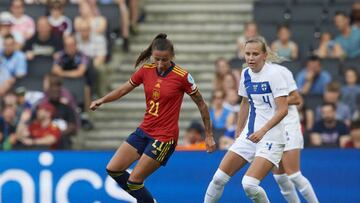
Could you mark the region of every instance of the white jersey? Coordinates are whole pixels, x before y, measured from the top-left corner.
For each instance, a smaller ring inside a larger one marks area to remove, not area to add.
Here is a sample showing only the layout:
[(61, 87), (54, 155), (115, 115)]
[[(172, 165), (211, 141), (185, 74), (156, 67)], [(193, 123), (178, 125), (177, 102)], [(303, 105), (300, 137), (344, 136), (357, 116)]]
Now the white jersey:
[[(238, 95), (248, 98), (250, 106), (250, 109), (246, 125), (240, 136), (249, 136), (265, 125), (275, 114), (277, 107), (275, 103), (275, 98), (288, 95), (288, 88), (285, 79), (277, 67), (273, 67), (274, 64), (265, 63), (265, 64), (261, 71), (255, 74), (250, 68), (243, 69), (239, 87)], [(280, 122), (267, 132), (261, 141), (273, 141), (281, 144), (285, 144), (285, 129), (283, 123)]]
[[(283, 121), (286, 126), (286, 128), (292, 129), (293, 128), (299, 127), (300, 123), (300, 119), (298, 111), (296, 107), (296, 105), (289, 105), (288, 109), (288, 113), (286, 117), (283, 120)], [(287, 84), (288, 90), (288, 94), (298, 89), (295, 81), (293, 75), (290, 70), (283, 66), (275, 64), (271, 64), (280, 70), (282, 75), (285, 80)]]

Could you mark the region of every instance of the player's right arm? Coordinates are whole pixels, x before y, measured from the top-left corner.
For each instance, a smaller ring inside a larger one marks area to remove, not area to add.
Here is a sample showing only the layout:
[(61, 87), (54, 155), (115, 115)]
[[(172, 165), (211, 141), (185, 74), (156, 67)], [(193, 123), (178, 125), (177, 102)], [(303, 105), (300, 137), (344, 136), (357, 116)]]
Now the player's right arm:
[(106, 103), (114, 101), (121, 98), (121, 97), (125, 95), (131, 91), (136, 87), (129, 83), (129, 81), (127, 81), (116, 89), (112, 91), (103, 97), (92, 102), (90, 106), (90, 109), (94, 111), (95, 110), (103, 104)]
[(240, 105), (240, 109), (238, 113), (238, 123), (237, 121), (236, 135), (235, 133), (236, 138), (239, 137), (244, 128), (245, 127), (248, 116), (249, 110), (249, 103), (248, 98), (244, 97), (243, 98)]

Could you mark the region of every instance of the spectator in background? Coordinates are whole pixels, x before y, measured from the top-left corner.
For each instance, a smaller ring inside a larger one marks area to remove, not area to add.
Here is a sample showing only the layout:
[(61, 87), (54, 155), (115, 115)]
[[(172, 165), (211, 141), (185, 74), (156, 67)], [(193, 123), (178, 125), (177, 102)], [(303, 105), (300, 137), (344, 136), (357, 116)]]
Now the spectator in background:
[(195, 121), (193, 122), (192, 122), (186, 131), (185, 135), (184, 136), (184, 141), (182, 145), (178, 145), (176, 148), (176, 150), (181, 151), (205, 151), (206, 149), (206, 145), (203, 136), (204, 130), (203, 126), (199, 123)]
[(231, 73), (228, 62), (225, 58), (218, 58), (215, 62), (215, 77), (213, 81), (213, 90), (224, 90), (224, 86), (223, 88), (224, 83), (224, 79), (226, 74)]
[(360, 30), (355, 28), (352, 28), (349, 21), (349, 17), (343, 12), (339, 11), (335, 13), (334, 21), (337, 28), (341, 34), (339, 35), (335, 38), (335, 42), (339, 43), (341, 47), (344, 52), (345, 58), (354, 58), (360, 56)]
[(224, 91), (226, 95), (227, 93), (227, 92), (232, 90), (236, 90), (238, 89), (237, 84), (238, 84), (235, 77), (232, 73), (233, 72), (229, 72), (224, 75), (224, 77), (222, 87), (223, 87), (223, 91)]
[(289, 61), (298, 59), (298, 48), (297, 44), (293, 41), (290, 40), (291, 36), (291, 32), (288, 26), (286, 25), (279, 25), (277, 29), (277, 35), (278, 39), (274, 41), (271, 45), (271, 49), (281, 57)]
[[(348, 106), (340, 101), (340, 91), (341, 87), (340, 83), (336, 82), (332, 82), (327, 85), (327, 86), (323, 96), (323, 101), (326, 103), (334, 104), (336, 108), (336, 119), (343, 121), (348, 126), (350, 126), (352, 116), (351, 113), (349, 106)], [(316, 121), (320, 121), (322, 113), (321, 112), (321, 107), (317, 107), (316, 109), (315, 118)]]
[(210, 117), (213, 129), (214, 139), (215, 137), (215, 142), (218, 143), (219, 138), (224, 134), (227, 129), (233, 126), (235, 118), (235, 116), (231, 111), (224, 107), (223, 103), (224, 105), (225, 94), (223, 91), (219, 90), (215, 90), (213, 93), (211, 101), (211, 105), (209, 109)]
[(314, 127), (310, 136), (310, 141), (312, 146), (323, 147), (344, 147), (349, 140), (349, 130), (345, 123), (341, 121), (336, 119), (336, 106), (331, 103), (326, 103), (322, 105), (321, 110), (322, 119), (315, 123)]
[(96, 82), (94, 82), (96, 86), (97, 94), (101, 96), (101, 95), (105, 95), (108, 90), (109, 84), (108, 76), (109, 71), (105, 64), (106, 57), (107, 53), (107, 42), (104, 36), (96, 34), (91, 32), (90, 24), (87, 22), (83, 22), (79, 27), (78, 33), (76, 33), (76, 38), (78, 49), (92, 60), (92, 64), (96, 71)]
[(26, 42), (24, 49), (23, 49), (26, 54), (26, 56), (28, 60), (33, 60), (36, 56), (40, 56), (51, 57), (56, 58), (55, 55), (57, 52), (63, 49), (62, 38), (59, 38), (55, 36), (51, 35), (51, 26), (48, 21), (48, 18), (44, 16), (38, 18), (37, 23), (37, 32), (31, 39)]
[(121, 36), (123, 39), (123, 51), (128, 52), (129, 52), (129, 38), (130, 26), (129, 11), (125, 0), (116, 0), (116, 1), (118, 4), (119, 9), (120, 13), (120, 18)]
[(4, 43), (4, 37), (8, 35), (12, 35), (14, 38), (16, 42), (16, 48), (19, 49), (21, 48), (24, 42), (24, 39), (21, 33), (16, 32), (12, 31), (12, 18), (10, 13), (6, 12), (1, 12), (0, 15), (0, 51), (4, 50), (3, 49)]
[(351, 125), (350, 134), (351, 139), (346, 143), (345, 148), (353, 148), (360, 149), (360, 120), (356, 120), (358, 121), (354, 121)]
[(17, 109), (12, 106), (5, 106), (1, 111), (2, 113), (0, 117), (0, 150), (8, 150), (12, 149), (12, 147), (16, 142), (16, 128), (15, 124), (16, 110)]
[(49, 3), (50, 10), (50, 14), (48, 18), (48, 20), (52, 28), (52, 35), (53, 35), (60, 38), (64, 36), (70, 35), (72, 32), (72, 21), (67, 17), (63, 14), (64, 10), (64, 4), (60, 1), (56, 0), (58, 1), (53, 1)]
[(64, 50), (63, 50), (59, 53), (59, 57), (55, 60), (52, 70), (52, 72), (56, 75), (61, 77), (74, 78), (84, 78), (88, 63), (88, 59), (82, 52), (78, 51), (76, 39), (72, 36), (68, 36), (64, 38)]
[[(107, 22), (105, 18), (98, 13), (96, 13), (97, 9), (98, 8), (91, 8), (89, 1), (82, 1), (79, 5), (79, 10), (80, 16), (77, 16), (74, 21), (74, 27), (76, 32), (81, 32), (79, 31), (83, 28), (81, 26), (86, 23), (90, 26), (90, 32), (93, 34), (104, 36), (107, 28)], [(94, 5), (96, 6), (96, 2)]]
[(352, 6), (350, 18), (350, 21), (353, 28), (360, 28), (360, 2), (358, 1), (357, 1), (353, 3)]
[(331, 81), (331, 77), (329, 73), (326, 71), (322, 70), (321, 62), (319, 57), (315, 56), (310, 56), (307, 60), (306, 67), (297, 74), (296, 78), (297, 86), (298, 86), (301, 93), (305, 95), (310, 94), (323, 94), (325, 90), (326, 85)]
[(0, 66), (0, 97), (2, 97), (8, 93), (11, 89), (15, 83), (16, 80), (12, 75), (9, 70), (4, 67)]
[(25, 14), (25, 11), (24, 4), (23, 0), (12, 0), (10, 7), (10, 9), (12, 16), (12, 24), (13, 22), (12, 28), (12, 32), (19, 33), (22, 35), (23, 39), (27, 40), (31, 38), (34, 35), (35, 31), (35, 24), (33, 19), (29, 16)]
[(16, 50), (16, 43), (14, 37), (11, 35), (7, 35), (4, 39), (4, 50), (1, 52), (0, 57), (0, 64), (1, 68), (4, 68), (8, 70), (13, 78), (18, 79), (24, 77), (27, 73), (27, 65), (26, 58), (25, 54), (21, 51)]
[(301, 103), (301, 104), (297, 106), (299, 114), (301, 127), (302, 131), (302, 135), (303, 133), (304, 135), (311, 131), (313, 129), (314, 121), (315, 121), (314, 116), (314, 111), (307, 107), (305, 103)]
[(35, 120), (30, 123), (28, 127), (26, 124), (27, 120), (23, 118), (20, 120), (19, 125), (18, 138), (21, 143), (27, 147), (34, 149), (38, 148), (43, 149), (57, 149), (57, 144), (60, 139), (61, 133), (59, 128), (52, 122), (52, 118), (56, 110), (53, 105), (47, 102), (44, 102), (39, 104), (36, 111), (36, 115)]
[(72, 137), (76, 135), (77, 129), (77, 123), (75, 113), (71, 107), (67, 104), (62, 103), (61, 98), (61, 86), (55, 85), (51, 85), (46, 93), (48, 97), (44, 99), (43, 102), (47, 102), (46, 101), (50, 103), (55, 107), (56, 111), (53, 117), (54, 119), (54, 123), (58, 126), (61, 131), (60, 142), (59, 140), (58, 148), (61, 149), (70, 149), (72, 145), (71, 138)]
[(345, 85), (341, 87), (341, 102), (346, 105), (350, 108), (350, 113), (351, 111), (353, 116), (356, 111), (357, 109), (357, 98), (360, 98), (360, 86), (358, 82), (358, 77), (359, 77), (357, 72), (356, 69), (352, 68), (348, 68), (345, 72)]
[(344, 54), (340, 44), (336, 43), (332, 38), (331, 34), (328, 32), (323, 32), (320, 37), (319, 47), (314, 51), (314, 54), (318, 56), (318, 57), (322, 59), (327, 58), (339, 58), (343, 57)]
[(243, 59), (244, 59), (244, 54), (245, 42), (251, 38), (253, 38), (259, 36), (257, 24), (254, 22), (248, 22), (244, 24), (244, 35), (238, 37), (237, 42), (238, 58)]
[(64, 39), (64, 50), (59, 53), (59, 57), (55, 61), (52, 69), (52, 73), (58, 76), (66, 78), (81, 79), (86, 80), (86, 84), (84, 88), (84, 98), (85, 104), (78, 104), (82, 106), (85, 111), (89, 105), (91, 92), (90, 89), (95, 80), (90, 73), (92, 73), (92, 69), (88, 68), (89, 67), (89, 58), (78, 50), (76, 40), (74, 36), (65, 36)]

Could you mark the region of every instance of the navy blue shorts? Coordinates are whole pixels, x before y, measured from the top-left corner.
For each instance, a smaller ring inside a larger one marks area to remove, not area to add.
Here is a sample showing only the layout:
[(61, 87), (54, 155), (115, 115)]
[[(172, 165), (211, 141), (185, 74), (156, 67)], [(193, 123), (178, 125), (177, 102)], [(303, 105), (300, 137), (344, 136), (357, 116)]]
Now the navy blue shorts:
[(132, 146), (137, 149), (137, 152), (141, 155), (144, 153), (153, 159), (157, 161), (163, 166), (165, 166), (168, 160), (173, 153), (175, 149), (176, 145), (175, 141), (173, 140), (167, 142), (163, 142), (156, 140), (148, 135), (143, 131), (139, 128), (138, 128), (127, 138), (126, 142), (130, 144)]

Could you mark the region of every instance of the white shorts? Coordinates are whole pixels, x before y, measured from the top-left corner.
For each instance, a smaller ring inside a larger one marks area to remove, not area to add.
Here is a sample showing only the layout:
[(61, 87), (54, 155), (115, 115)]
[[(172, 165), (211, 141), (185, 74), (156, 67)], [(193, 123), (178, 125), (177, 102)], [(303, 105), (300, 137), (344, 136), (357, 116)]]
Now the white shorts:
[(231, 151), (239, 155), (244, 158), (244, 159), (250, 163), (253, 161), (255, 157), (262, 157), (268, 160), (273, 163), (277, 168), (278, 166), (280, 161), (284, 150), (285, 144), (275, 143), (277, 142), (265, 141), (261, 141), (258, 143), (254, 143), (248, 139), (244, 138), (244, 136), (237, 138), (235, 142), (233, 144), (229, 149)]
[(287, 126), (285, 127), (286, 135), (286, 142), (284, 151), (288, 151), (296, 149), (303, 149), (304, 145), (303, 134), (302, 134), (300, 126), (296, 126)]

